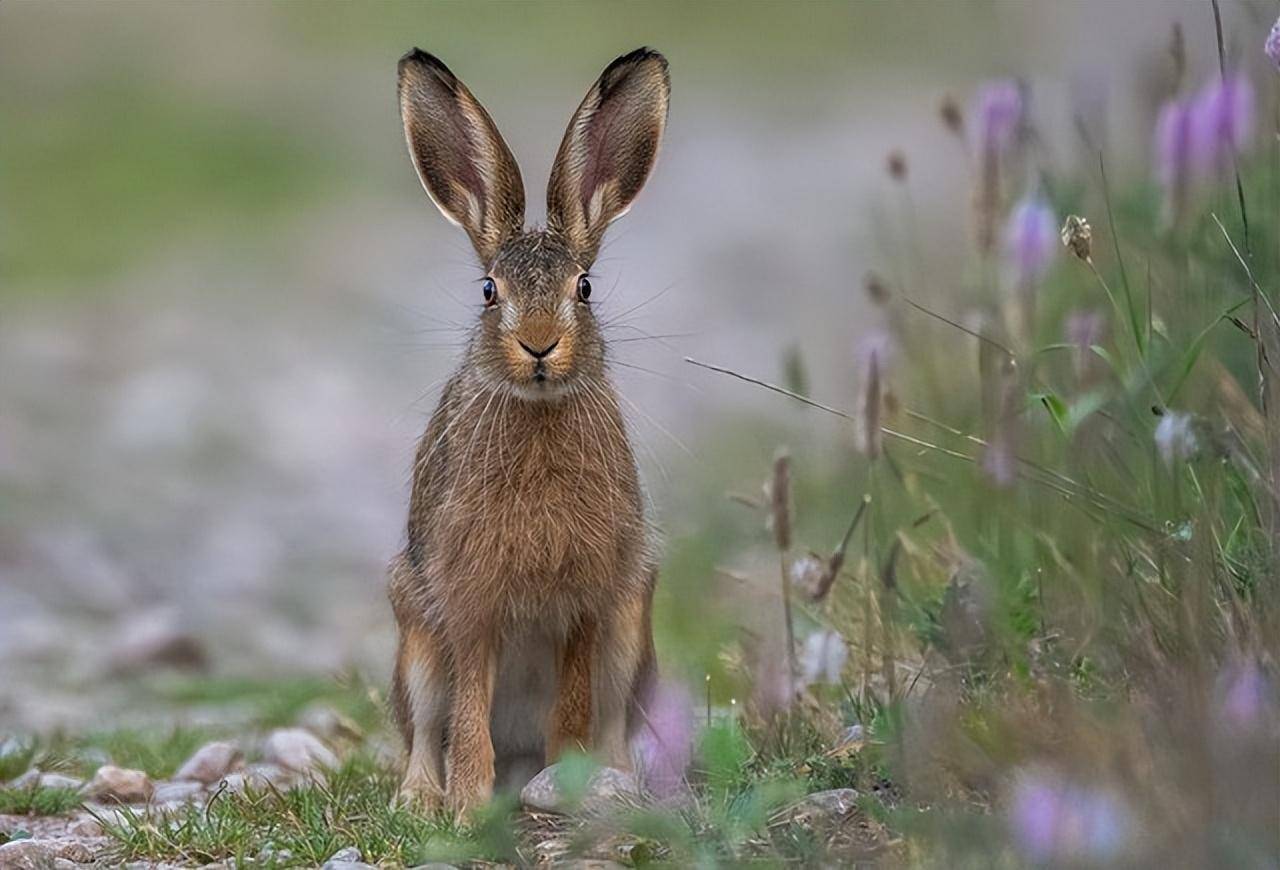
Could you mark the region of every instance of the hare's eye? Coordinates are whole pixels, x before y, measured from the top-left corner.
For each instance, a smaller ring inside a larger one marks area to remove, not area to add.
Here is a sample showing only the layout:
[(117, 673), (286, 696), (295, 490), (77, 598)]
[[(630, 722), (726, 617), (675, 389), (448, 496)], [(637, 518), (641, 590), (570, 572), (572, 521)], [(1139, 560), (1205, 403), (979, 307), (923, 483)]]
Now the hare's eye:
[(496, 282), (490, 277), (485, 277), (482, 283), (482, 291), (484, 300), (487, 305), (492, 305), (496, 300)]
[(590, 297), (592, 288), (591, 284), (586, 275), (582, 275), (578, 280), (577, 287), (577, 293), (579, 301), (586, 303)]

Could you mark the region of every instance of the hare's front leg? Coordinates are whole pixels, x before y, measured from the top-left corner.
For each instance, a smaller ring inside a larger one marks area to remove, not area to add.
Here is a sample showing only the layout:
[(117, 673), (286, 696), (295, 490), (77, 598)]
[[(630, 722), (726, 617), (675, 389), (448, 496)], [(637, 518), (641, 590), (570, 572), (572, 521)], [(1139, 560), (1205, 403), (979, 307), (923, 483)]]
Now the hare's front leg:
[(420, 624), (401, 625), (393, 684), (393, 696), (408, 748), (408, 763), (399, 793), (401, 798), (431, 811), (441, 808), (444, 791), (444, 767), (443, 763), (444, 729), (448, 707), (448, 680), (439, 645), (433, 635)]
[(558, 663), (558, 677), (555, 701), (551, 713), (546, 744), (546, 761), (548, 765), (555, 763), (564, 751), (585, 751), (590, 747), (592, 703), (592, 675), (596, 649), (597, 630), (595, 621), (588, 619), (581, 622), (571, 629), (565, 640)]
[(448, 731), (447, 775), (446, 798), (449, 807), (456, 813), (464, 813), (487, 801), (492, 795), (495, 777), (494, 752), (490, 730), (490, 720), (497, 664), (497, 643), (492, 631), (472, 631), (450, 638), (452, 665), (452, 693)]
[(602, 640), (597, 663), (595, 717), (592, 739), (594, 748), (608, 765), (629, 771), (633, 765), (628, 737), (629, 718), (633, 708), (638, 707), (642, 718), (645, 714), (643, 707), (655, 665), (650, 614), (653, 588), (651, 584), (619, 603), (602, 630)]

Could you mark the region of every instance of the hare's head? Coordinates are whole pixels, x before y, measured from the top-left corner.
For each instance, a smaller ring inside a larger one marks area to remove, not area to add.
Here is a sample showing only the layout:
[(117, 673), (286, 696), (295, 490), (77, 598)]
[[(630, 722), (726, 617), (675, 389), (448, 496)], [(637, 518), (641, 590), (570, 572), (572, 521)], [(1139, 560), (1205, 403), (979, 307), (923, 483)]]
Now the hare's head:
[(468, 361), (486, 377), (508, 384), (518, 396), (545, 400), (562, 394), (577, 381), (603, 372), (604, 341), (592, 312), (590, 271), (608, 224), (625, 213), (645, 182), (654, 163), (666, 119), (669, 91), (666, 60), (659, 53), (643, 48), (614, 60), (594, 83), (570, 121), (553, 166), (548, 187), (546, 229), (524, 230), (525, 196), (519, 167), (489, 115), (465, 86), (436, 58), (416, 48), (399, 61), (399, 92), (402, 118), (409, 150), (423, 187), (446, 218), (466, 230), (482, 265), (480, 322)]

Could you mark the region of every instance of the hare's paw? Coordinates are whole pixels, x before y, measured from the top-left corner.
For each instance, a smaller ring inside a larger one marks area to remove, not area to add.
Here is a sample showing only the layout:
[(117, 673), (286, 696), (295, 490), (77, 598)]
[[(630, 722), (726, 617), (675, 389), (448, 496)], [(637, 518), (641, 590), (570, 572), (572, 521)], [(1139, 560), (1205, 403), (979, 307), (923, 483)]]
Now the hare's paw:
[(467, 779), (459, 779), (451, 782), (444, 800), (446, 808), (458, 821), (467, 821), (481, 808), (489, 802), (493, 794), (493, 782), (491, 778), (486, 782), (483, 778)]
[(405, 777), (394, 799), (394, 804), (424, 814), (433, 814), (439, 812), (445, 805), (444, 796), (437, 784), (426, 777), (417, 777), (410, 775)]

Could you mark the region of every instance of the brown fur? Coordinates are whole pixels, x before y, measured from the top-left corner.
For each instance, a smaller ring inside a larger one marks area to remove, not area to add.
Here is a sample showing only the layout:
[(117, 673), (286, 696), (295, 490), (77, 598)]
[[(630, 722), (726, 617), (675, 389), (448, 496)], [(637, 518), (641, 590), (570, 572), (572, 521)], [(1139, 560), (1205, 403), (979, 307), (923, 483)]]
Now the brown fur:
[(650, 611), (656, 574), (648, 548), (640, 486), (621, 411), (606, 372), (604, 342), (588, 301), (579, 296), (579, 280), (592, 264), (606, 223), (626, 211), (652, 166), (666, 114), (667, 76), (662, 56), (642, 49), (611, 63), (574, 116), (553, 172), (547, 230), (523, 231), (523, 198), (519, 170), (488, 115), (462, 84), (436, 59), (416, 49), (400, 62), (400, 93), (407, 140), (420, 178), (442, 212), (466, 229), (497, 292), (474, 328), (461, 365), (449, 382), (417, 450), (405, 548), (391, 566), (389, 592), (400, 633), (391, 698), (409, 754), (402, 793), (431, 807), (470, 808), (490, 794), (498, 777), (518, 787), (521, 777), (568, 749), (588, 748), (613, 765), (629, 766), (628, 735), (654, 670)]

